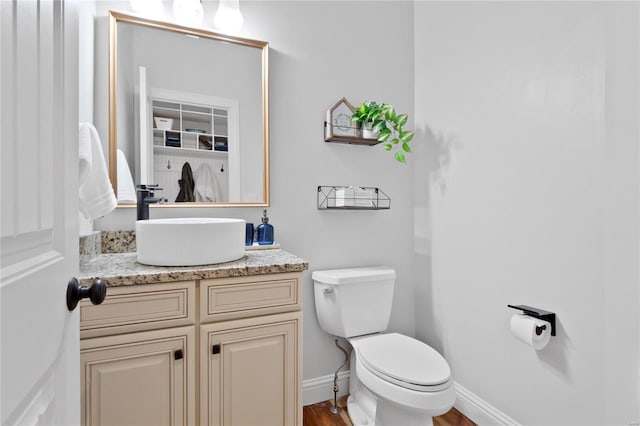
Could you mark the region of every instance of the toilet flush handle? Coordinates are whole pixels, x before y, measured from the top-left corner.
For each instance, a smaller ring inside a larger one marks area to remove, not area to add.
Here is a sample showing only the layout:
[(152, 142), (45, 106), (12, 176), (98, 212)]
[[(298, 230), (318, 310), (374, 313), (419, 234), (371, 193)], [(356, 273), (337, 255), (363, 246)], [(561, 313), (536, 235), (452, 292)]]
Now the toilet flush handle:
[(323, 290), (323, 294), (326, 295), (333, 293), (334, 293), (335, 290), (332, 288), (326, 288)]

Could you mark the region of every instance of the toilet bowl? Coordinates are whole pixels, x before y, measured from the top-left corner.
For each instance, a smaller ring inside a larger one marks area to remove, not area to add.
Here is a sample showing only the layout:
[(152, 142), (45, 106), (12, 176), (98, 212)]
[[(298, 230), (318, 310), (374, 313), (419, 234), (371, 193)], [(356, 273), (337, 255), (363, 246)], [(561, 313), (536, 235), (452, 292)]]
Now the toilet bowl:
[[(353, 424), (372, 425), (432, 425), (432, 417), (446, 413), (454, 404), (456, 395), (448, 364), (438, 352), (420, 341), (398, 333), (378, 334), (348, 339), (353, 349), (351, 357), (350, 396), (348, 403), (349, 413), (361, 413), (352, 420)], [(373, 406), (381, 410), (377, 412), (356, 407), (356, 405)], [(388, 412), (394, 412), (393, 416), (389, 419)]]
[(430, 346), (413, 338), (397, 333), (380, 333), (387, 328), (391, 309), (395, 271), (385, 267), (369, 267), (322, 271), (316, 271), (312, 274), (317, 315), (322, 329), (332, 335), (346, 338), (352, 347), (350, 370), (350, 394), (348, 400), (349, 415), (354, 426), (364, 425), (397, 426), (432, 425), (432, 417), (446, 413), (455, 403), (455, 391), (450, 369), (445, 359)]

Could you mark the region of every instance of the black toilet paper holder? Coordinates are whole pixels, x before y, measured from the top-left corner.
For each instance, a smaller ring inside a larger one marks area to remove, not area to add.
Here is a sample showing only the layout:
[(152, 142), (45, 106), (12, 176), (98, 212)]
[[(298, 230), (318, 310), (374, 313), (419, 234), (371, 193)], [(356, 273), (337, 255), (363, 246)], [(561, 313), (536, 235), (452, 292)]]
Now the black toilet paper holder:
[(523, 311), (524, 314), (530, 316), (549, 322), (551, 325), (551, 336), (556, 336), (556, 315), (555, 313), (532, 307), (525, 305), (512, 305), (508, 304), (507, 306), (511, 308)]

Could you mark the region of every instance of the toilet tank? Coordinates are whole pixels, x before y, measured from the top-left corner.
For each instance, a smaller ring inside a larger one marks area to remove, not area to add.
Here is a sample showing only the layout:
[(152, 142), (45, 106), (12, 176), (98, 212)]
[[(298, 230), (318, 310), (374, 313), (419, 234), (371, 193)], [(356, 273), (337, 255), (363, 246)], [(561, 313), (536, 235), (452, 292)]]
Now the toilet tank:
[(313, 271), (312, 276), (314, 283), (314, 291), (316, 311), (320, 326), (324, 331), (332, 335), (346, 338), (385, 331), (388, 325), (391, 311), (395, 279), (396, 275), (394, 269), (382, 266)]

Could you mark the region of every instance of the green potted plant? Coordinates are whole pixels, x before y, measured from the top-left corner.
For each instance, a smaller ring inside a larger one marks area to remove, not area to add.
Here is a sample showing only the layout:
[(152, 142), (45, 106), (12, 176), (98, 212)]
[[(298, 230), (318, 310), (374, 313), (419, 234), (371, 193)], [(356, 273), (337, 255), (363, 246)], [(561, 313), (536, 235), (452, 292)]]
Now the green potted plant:
[[(409, 144), (415, 133), (402, 129), (408, 119), (407, 114), (398, 114), (391, 105), (384, 103), (378, 103), (374, 101), (368, 101), (362, 103), (355, 111), (351, 119), (363, 132), (363, 137), (368, 138), (377, 138), (378, 141), (384, 142), (384, 150), (391, 151), (397, 146), (397, 149), (394, 155), (396, 160), (402, 163), (406, 162), (405, 153), (411, 152)], [(366, 133), (369, 129), (374, 135), (369, 135)]]

